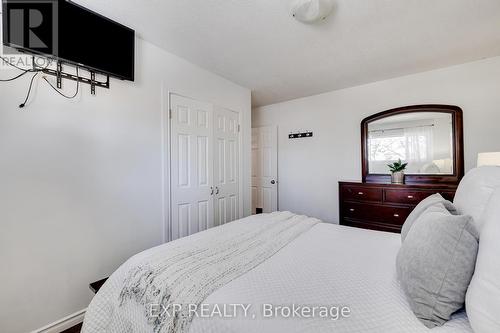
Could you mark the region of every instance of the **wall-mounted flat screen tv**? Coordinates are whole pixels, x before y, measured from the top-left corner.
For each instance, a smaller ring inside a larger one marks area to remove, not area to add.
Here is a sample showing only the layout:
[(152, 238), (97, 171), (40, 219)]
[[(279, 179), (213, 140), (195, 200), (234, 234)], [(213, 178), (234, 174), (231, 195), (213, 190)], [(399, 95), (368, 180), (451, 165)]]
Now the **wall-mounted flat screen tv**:
[(83, 67), (96, 72), (127, 80), (134, 81), (135, 43), (135, 32), (131, 29), (70, 1), (60, 0), (2, 0), (3, 38), (3, 44), (23, 52), (43, 55)]

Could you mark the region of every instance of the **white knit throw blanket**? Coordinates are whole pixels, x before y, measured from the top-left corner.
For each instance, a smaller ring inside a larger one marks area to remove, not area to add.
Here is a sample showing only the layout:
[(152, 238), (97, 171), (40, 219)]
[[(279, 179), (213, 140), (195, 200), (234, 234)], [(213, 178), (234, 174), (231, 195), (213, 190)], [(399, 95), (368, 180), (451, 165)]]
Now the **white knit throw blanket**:
[(319, 220), (286, 212), (276, 212), (276, 213), (260, 215), (230, 223), (215, 229), (221, 231), (216, 233), (212, 229), (210, 237), (197, 238), (196, 242), (182, 241), (164, 251), (159, 252), (137, 267), (128, 272), (120, 297), (120, 304), (130, 301), (138, 302), (148, 308), (150, 304), (161, 305), (166, 308), (175, 304), (186, 305), (174, 316), (146, 316), (154, 331), (158, 333), (186, 333), (194, 316), (187, 310), (187, 305), (193, 304), (199, 305), (214, 291), (259, 265), (297, 237), (317, 224)]

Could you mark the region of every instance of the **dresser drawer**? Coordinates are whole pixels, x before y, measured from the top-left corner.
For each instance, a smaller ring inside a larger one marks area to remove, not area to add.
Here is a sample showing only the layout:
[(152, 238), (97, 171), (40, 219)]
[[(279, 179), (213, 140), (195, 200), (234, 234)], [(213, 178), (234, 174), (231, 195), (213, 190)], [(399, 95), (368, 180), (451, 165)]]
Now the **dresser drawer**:
[[(411, 205), (416, 205), (429, 196), (439, 192), (427, 191), (411, 190), (403, 189), (399, 190), (393, 189), (385, 189), (385, 202), (392, 203), (397, 203)], [(443, 197), (449, 200), (453, 200), (454, 193), (450, 192), (442, 192)]]
[(344, 200), (357, 201), (371, 201), (382, 202), (383, 198), (383, 188), (369, 188), (353, 186), (343, 186), (341, 192), (342, 190), (342, 195)]
[(361, 220), (382, 222), (383, 223), (401, 226), (414, 208), (400, 207), (394, 207), (381, 205), (357, 203), (345, 203), (342, 208), (344, 217), (352, 219)]
[(429, 191), (407, 190), (399, 190), (385, 189), (385, 201), (392, 203), (398, 203), (412, 205), (416, 205), (423, 200), (434, 193)]

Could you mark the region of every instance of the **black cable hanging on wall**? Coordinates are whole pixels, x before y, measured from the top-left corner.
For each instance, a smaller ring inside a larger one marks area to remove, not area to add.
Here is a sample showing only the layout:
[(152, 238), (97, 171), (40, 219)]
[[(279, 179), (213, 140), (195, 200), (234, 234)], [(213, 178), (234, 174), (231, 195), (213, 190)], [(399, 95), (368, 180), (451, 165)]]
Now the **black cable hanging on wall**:
[(31, 93), (32, 88), (34, 80), (36, 77), (44, 68), (36, 68), (38, 67), (35, 62), (33, 56), (33, 69), (29, 70), (24, 69), (13, 64), (9, 61), (3, 57), (0, 57), (3, 62), (12, 67), (21, 71), (21, 73), (11, 78), (7, 79), (0, 79), (0, 82), (11, 82), (16, 80), (28, 74), (29, 73), (34, 73), (30, 81), (27, 94), (25, 99), (24, 102), (19, 105), (19, 108), (23, 108), (25, 107)]
[[(24, 102), (19, 105), (20, 109), (26, 106), (30, 96), (35, 78), (41, 73), (53, 76), (55, 76), (57, 81), (55, 86), (48, 80), (46, 76), (43, 76), (44, 81), (55, 91), (64, 98), (68, 99), (72, 99), (76, 97), (80, 90), (80, 83), (90, 84), (91, 88), (91, 94), (95, 96), (95, 88), (98, 87), (109, 89), (110, 87), (110, 79), (109, 75), (106, 75), (106, 81), (103, 82), (96, 80), (96, 73), (89, 70), (90, 78), (81, 77), (79, 73), (80, 67), (76, 65), (76, 75), (65, 72), (62, 70), (63, 62), (57, 59), (57, 66), (56, 70), (49, 68), (51, 61), (47, 61), (47, 65), (45, 67), (41, 67), (36, 64), (35, 57), (32, 55), (32, 64), (33, 68), (28, 70), (20, 67), (12, 63), (3, 57), (0, 57), (2, 61), (8, 65), (21, 71), (21, 73), (13, 77), (6, 79), (0, 79), (0, 82), (12, 82), (30, 73), (34, 73), (30, 80), (27, 93)], [(60, 91), (62, 88), (62, 79), (67, 79), (76, 81), (76, 92), (72, 95), (66, 95)]]
[(79, 91), (80, 80), (79, 79), (79, 68), (80, 67), (76, 66), (76, 79), (77, 77), (76, 84), (76, 91), (74, 94), (74, 95), (69, 96), (62, 93), (58, 88), (54, 87), (52, 83), (50, 83), (48, 79), (44, 76), (43, 78), (51, 88), (63, 97), (67, 99), (72, 99), (76, 97), (78, 95)]
[(96, 72), (90, 70), (86, 70), (90, 73), (90, 78), (82, 77), (78, 73), (79, 66), (75, 66), (77, 70), (76, 75), (71, 74), (63, 71), (62, 64), (69, 65), (57, 59), (57, 69), (55, 70), (48, 68), (44, 69), (43, 72), (45, 74), (51, 75), (56, 77), (57, 81), (57, 89), (62, 89), (62, 80), (64, 79), (76, 81), (78, 83), (82, 83), (91, 85), (91, 94), (94, 95), (96, 94), (96, 87), (108, 89), (110, 88), (110, 75), (105, 75), (107, 81), (103, 82), (96, 80)]

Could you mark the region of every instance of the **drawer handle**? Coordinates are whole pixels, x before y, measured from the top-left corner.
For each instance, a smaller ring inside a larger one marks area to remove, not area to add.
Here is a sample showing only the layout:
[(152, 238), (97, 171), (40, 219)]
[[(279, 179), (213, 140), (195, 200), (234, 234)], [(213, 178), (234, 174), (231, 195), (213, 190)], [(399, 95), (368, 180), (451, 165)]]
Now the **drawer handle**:
[(400, 215), (396, 213), (397, 214), (392, 215), (397, 218), (401, 216)]
[(412, 195), (408, 195), (408, 199), (412, 199), (415, 197)]
[(350, 212), (354, 212), (356, 210), (352, 208), (348, 210), (352, 211)]
[(364, 195), (364, 192), (358, 192), (358, 195)]

